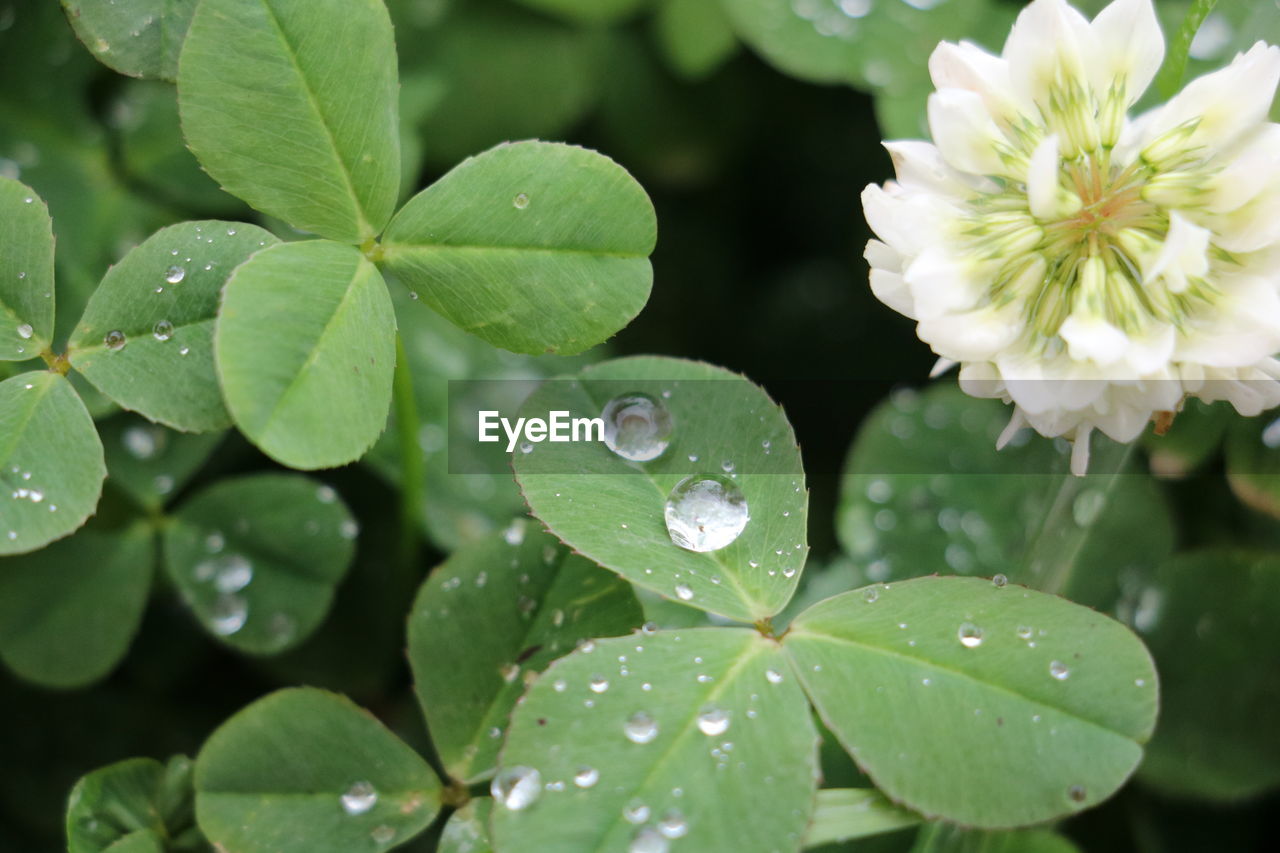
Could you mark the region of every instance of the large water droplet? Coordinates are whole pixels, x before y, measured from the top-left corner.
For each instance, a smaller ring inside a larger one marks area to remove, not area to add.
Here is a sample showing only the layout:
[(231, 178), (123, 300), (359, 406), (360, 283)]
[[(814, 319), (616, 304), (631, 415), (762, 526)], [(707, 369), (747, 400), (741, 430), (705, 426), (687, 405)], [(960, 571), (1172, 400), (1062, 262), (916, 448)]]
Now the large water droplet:
[(34, 330), (32, 326), (28, 324), (22, 324), (17, 327), (17, 333), (19, 337), (25, 340), (28, 340), (32, 338), (34, 334)]
[(160, 320), (155, 325), (153, 329), (153, 335), (156, 340), (162, 342), (166, 342), (172, 338), (174, 333), (174, 328), (172, 323), (167, 320)]
[(501, 805), (512, 811), (518, 811), (529, 807), (537, 800), (542, 790), (541, 774), (534, 768), (523, 766), (514, 766), (500, 771), (491, 782), (490, 791), (495, 800)]
[(709, 552), (727, 547), (739, 537), (749, 521), (749, 511), (745, 496), (734, 482), (722, 476), (707, 474), (684, 478), (672, 491), (665, 505), (665, 520), (670, 537), (677, 546), (696, 552)]
[(1049, 670), (1052, 677), (1057, 680), (1064, 681), (1069, 677), (1070, 673), (1069, 668), (1060, 661), (1055, 660), (1050, 663)]
[(678, 598), (683, 601), (691, 601), (694, 597), (694, 593), (691, 587), (686, 584), (680, 583), (675, 586), (675, 592)]
[(729, 714), (721, 708), (712, 707), (703, 710), (697, 717), (697, 724), (700, 731), (706, 736), (719, 736), (728, 730), (730, 723)]
[(961, 624), (958, 630), (958, 637), (961, 644), (967, 648), (977, 648), (983, 641), (983, 633), (981, 629), (972, 623), (966, 622)]
[(108, 350), (115, 351), (123, 350), (127, 343), (127, 337), (121, 330), (110, 330), (104, 337), (104, 344)]
[(182, 267), (176, 265), (169, 267), (165, 274), (165, 281), (171, 284), (177, 284), (183, 282), (187, 271)]
[(641, 711), (633, 714), (625, 723), (623, 727), (624, 733), (628, 740), (638, 744), (648, 744), (658, 736), (659, 728), (657, 721), (647, 713)]
[(253, 566), (243, 555), (233, 554), (222, 559), (213, 578), (215, 588), (222, 593), (233, 593), (245, 588), (253, 580)]
[(372, 784), (367, 781), (358, 781), (351, 785), (341, 796), (341, 804), (344, 811), (349, 815), (358, 815), (366, 813), (377, 803), (378, 795)]
[(602, 413), (605, 444), (616, 454), (631, 461), (644, 462), (652, 460), (661, 455), (668, 447), (673, 430), (673, 423), (669, 412), (661, 403), (646, 394), (638, 393), (629, 393), (614, 398), (607, 403)]

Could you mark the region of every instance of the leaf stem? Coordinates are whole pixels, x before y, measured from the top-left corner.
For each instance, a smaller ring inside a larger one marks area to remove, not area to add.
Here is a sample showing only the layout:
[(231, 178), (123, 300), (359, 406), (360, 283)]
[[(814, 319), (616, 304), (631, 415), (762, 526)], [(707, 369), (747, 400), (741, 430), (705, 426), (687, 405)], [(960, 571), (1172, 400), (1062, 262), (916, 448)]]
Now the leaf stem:
[(68, 375), (71, 367), (69, 360), (65, 354), (54, 354), (52, 350), (46, 349), (40, 353), (40, 357), (44, 360), (49, 369), (63, 376)]
[(419, 539), (418, 531), (422, 516), (425, 461), (419, 441), (420, 421), (411, 372), (402, 336), (396, 333), (396, 360), (393, 389), (400, 457), (401, 517), (401, 556), (403, 565), (408, 569), (414, 566), (417, 554)]
[(1217, 4), (1217, 0), (1195, 0), (1180, 29), (1171, 43), (1163, 65), (1157, 77), (1158, 90), (1165, 99), (1172, 97), (1180, 88), (1185, 74), (1191, 44), (1204, 21)]

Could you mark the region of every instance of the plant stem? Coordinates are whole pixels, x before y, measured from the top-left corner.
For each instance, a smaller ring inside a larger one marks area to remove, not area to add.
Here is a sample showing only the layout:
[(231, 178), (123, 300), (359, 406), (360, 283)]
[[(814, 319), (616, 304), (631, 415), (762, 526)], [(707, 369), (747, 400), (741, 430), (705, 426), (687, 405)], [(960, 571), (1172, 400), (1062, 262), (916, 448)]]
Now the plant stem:
[(1170, 43), (1164, 64), (1157, 77), (1157, 86), (1160, 93), (1166, 99), (1173, 96), (1180, 88), (1185, 74), (1191, 45), (1202, 23), (1217, 4), (1217, 0), (1195, 0), (1179, 31)]
[(402, 337), (396, 334), (396, 361), (393, 390), (400, 457), (401, 516), (400, 521), (400, 553), (403, 566), (407, 569), (415, 568), (419, 539), (419, 527), (422, 515), (425, 463), (422, 449), (419, 443), (420, 421), (411, 373)]
[(1064, 474), (1041, 527), (1028, 552), (1028, 558), (1032, 573), (1039, 578), (1036, 586), (1043, 591), (1062, 595), (1069, 587), (1079, 553), (1093, 530), (1098, 517), (1108, 511), (1112, 493), (1133, 452), (1134, 443), (1122, 444), (1101, 438), (1090, 459), (1090, 473), (1080, 477)]

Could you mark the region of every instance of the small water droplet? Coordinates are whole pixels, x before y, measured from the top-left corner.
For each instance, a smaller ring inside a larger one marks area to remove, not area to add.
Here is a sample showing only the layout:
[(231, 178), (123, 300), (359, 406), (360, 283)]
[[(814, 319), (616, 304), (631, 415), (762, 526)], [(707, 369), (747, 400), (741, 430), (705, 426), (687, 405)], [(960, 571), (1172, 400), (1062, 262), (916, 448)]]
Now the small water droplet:
[(526, 809), (537, 800), (542, 790), (541, 775), (537, 769), (525, 766), (514, 766), (500, 771), (492, 780), (490, 790), (496, 802), (508, 809), (514, 811)]
[(637, 833), (628, 846), (628, 853), (667, 853), (670, 849), (669, 841), (653, 828), (644, 828)]
[(344, 811), (349, 815), (359, 815), (368, 812), (377, 803), (378, 795), (373, 785), (367, 781), (358, 781), (351, 785), (341, 796), (341, 804)]
[(658, 832), (668, 839), (679, 839), (688, 833), (689, 827), (688, 822), (680, 812), (674, 809), (665, 813), (657, 825)]
[(518, 209), (522, 210), (527, 209), (530, 203), (530, 197), (525, 193), (521, 192), (516, 195), (513, 200), (513, 206)]
[(958, 630), (958, 637), (961, 644), (966, 648), (975, 648), (981, 645), (983, 641), (983, 633), (981, 629), (972, 623), (966, 622), (961, 624)]
[(25, 340), (28, 340), (32, 338), (34, 334), (34, 330), (32, 326), (28, 324), (22, 324), (17, 327), (17, 333), (19, 337)]
[(1017, 627), (1016, 632), (1018, 637), (1025, 640), (1030, 639), (1034, 633), (1034, 629), (1030, 626), (1021, 625)]
[(186, 271), (183, 267), (175, 265), (168, 268), (165, 274), (165, 281), (171, 284), (176, 284), (180, 283), (185, 279)]
[(1069, 799), (1076, 803), (1083, 802), (1086, 798), (1086, 790), (1083, 786), (1077, 785), (1073, 785), (1068, 788), (1068, 795)]
[(370, 837), (376, 844), (383, 845), (389, 844), (396, 838), (396, 831), (392, 826), (382, 825), (373, 829), (370, 833)]
[(1084, 527), (1091, 525), (1097, 519), (1105, 504), (1105, 495), (1101, 490), (1089, 489), (1080, 493), (1073, 502), (1072, 507), (1073, 518), (1079, 526)]
[(624, 806), (623, 811), (623, 815), (624, 819), (633, 824), (640, 824), (645, 822), (650, 816), (651, 812), (650, 808), (642, 801), (638, 799), (633, 799)]
[(688, 585), (682, 583), (675, 585), (675, 592), (678, 598), (683, 601), (691, 601), (694, 597), (694, 592)]
[(863, 590), (862, 596), (865, 602), (869, 603), (873, 603), (877, 601), (879, 597), (879, 591), (874, 587), (869, 587)]
[(248, 614), (248, 605), (246, 599), (232, 593), (225, 593), (218, 596), (210, 613), (210, 625), (213, 631), (221, 636), (230, 636), (242, 629), (247, 620)]
[(614, 398), (607, 403), (601, 413), (604, 424), (604, 442), (609, 449), (622, 458), (638, 462), (646, 462), (658, 458), (669, 445), (673, 429), (673, 422), (670, 414), (664, 405), (646, 394), (638, 393), (627, 393)]
[(599, 780), (599, 771), (595, 768), (586, 765), (579, 767), (573, 778), (574, 783), (577, 787), (585, 789), (593, 787)]
[(597, 675), (592, 677), (589, 683), (589, 689), (593, 692), (598, 694), (606, 692), (609, 686), (609, 681), (602, 676)]
[(106, 348), (112, 351), (118, 351), (123, 349), (127, 343), (127, 337), (121, 330), (111, 330), (104, 336), (104, 344)]
[(706, 736), (719, 736), (729, 729), (730, 718), (728, 713), (722, 709), (715, 707), (710, 707), (702, 711), (697, 718), (697, 724), (700, 731)]
[(647, 713), (641, 711), (631, 715), (623, 726), (624, 733), (628, 740), (638, 744), (647, 744), (654, 740), (660, 731), (657, 721)]
[(242, 590), (252, 582), (253, 576), (253, 567), (249, 560), (238, 554), (233, 554), (221, 559), (221, 563), (217, 567), (213, 579), (214, 586), (220, 593), (233, 593)]
[(153, 335), (156, 340), (162, 342), (167, 342), (173, 337), (174, 331), (173, 324), (167, 320), (160, 320), (155, 325), (153, 329)]
[(1050, 663), (1049, 672), (1054, 679), (1061, 681), (1065, 681), (1069, 677), (1070, 672), (1067, 666), (1059, 661), (1055, 660)]
[(780, 684), (783, 680), (783, 676), (780, 671), (773, 669), (767, 669), (765, 675), (768, 682), (772, 684)]
[(736, 540), (749, 522), (749, 512), (746, 498), (736, 484), (724, 477), (709, 474), (687, 477), (674, 487), (665, 505), (665, 520), (670, 537), (677, 546), (696, 552), (707, 552), (722, 549)]

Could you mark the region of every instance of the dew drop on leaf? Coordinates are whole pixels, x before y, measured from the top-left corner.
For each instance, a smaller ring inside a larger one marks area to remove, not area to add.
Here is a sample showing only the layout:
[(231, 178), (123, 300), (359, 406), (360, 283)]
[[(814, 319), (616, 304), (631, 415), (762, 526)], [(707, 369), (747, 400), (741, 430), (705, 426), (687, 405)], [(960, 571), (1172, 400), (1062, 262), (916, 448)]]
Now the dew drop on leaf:
[(1061, 681), (1065, 681), (1069, 677), (1070, 672), (1067, 666), (1059, 661), (1055, 660), (1050, 663), (1049, 672), (1054, 679)]
[(127, 343), (127, 337), (121, 330), (110, 330), (104, 337), (104, 344), (108, 350), (115, 351), (123, 350)]
[(966, 648), (975, 648), (981, 645), (983, 641), (983, 632), (979, 627), (970, 622), (966, 622), (961, 624), (958, 630), (958, 637), (961, 644)]
[(358, 815), (366, 813), (377, 803), (378, 795), (372, 784), (367, 781), (358, 781), (351, 785), (341, 796), (341, 804), (344, 811), (349, 815)]
[(630, 461), (647, 462), (657, 458), (668, 448), (673, 431), (673, 423), (670, 413), (663, 404), (648, 395), (640, 393), (627, 393), (614, 398), (607, 403), (602, 412), (605, 445), (615, 454)]
[(174, 333), (174, 328), (172, 323), (167, 320), (160, 320), (155, 325), (153, 329), (153, 335), (157, 341), (166, 342), (172, 338)]
[(633, 714), (624, 724), (623, 731), (628, 740), (638, 744), (648, 744), (657, 737), (659, 730), (658, 722), (647, 713), (641, 711)]
[(490, 787), (491, 793), (497, 803), (512, 811), (518, 811), (530, 807), (538, 798), (542, 789), (541, 775), (537, 769), (525, 766), (515, 766), (501, 771), (493, 778)]
[(577, 787), (585, 789), (593, 787), (599, 780), (599, 771), (592, 767), (586, 766), (579, 767), (573, 778), (573, 782)]
[(180, 283), (185, 279), (186, 271), (183, 267), (175, 265), (168, 268), (165, 274), (165, 281), (171, 284), (176, 284)]
[(737, 485), (725, 477), (707, 474), (687, 477), (674, 487), (665, 505), (665, 520), (670, 537), (677, 546), (696, 552), (706, 552), (718, 550), (728, 546), (740, 536), (749, 521), (749, 512), (746, 498)]
[(719, 736), (728, 730), (730, 723), (730, 719), (727, 712), (720, 708), (712, 707), (703, 710), (697, 717), (697, 724), (700, 731), (706, 736)]

